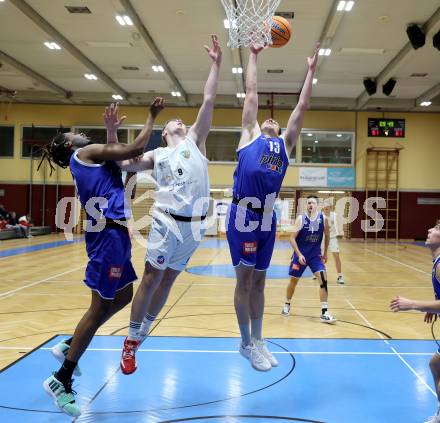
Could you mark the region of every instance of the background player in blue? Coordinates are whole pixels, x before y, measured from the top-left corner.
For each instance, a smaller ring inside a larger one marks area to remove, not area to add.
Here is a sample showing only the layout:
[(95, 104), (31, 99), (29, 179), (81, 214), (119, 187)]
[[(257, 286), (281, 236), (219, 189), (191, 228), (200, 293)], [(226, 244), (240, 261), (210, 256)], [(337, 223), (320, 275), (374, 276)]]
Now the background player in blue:
[[(77, 364), (97, 330), (102, 324), (131, 301), (133, 293), (132, 283), (137, 277), (131, 263), (131, 243), (125, 220), (130, 217), (131, 212), (125, 206), (125, 196), (120, 167), (114, 162), (141, 156), (153, 129), (154, 120), (163, 107), (163, 99), (156, 98), (150, 108), (150, 113), (144, 128), (132, 144), (94, 144), (81, 134), (67, 133), (57, 135), (46, 148), (45, 155), (53, 168), (51, 161), (64, 168), (70, 167), (82, 206), (85, 207), (89, 220), (85, 236), (87, 253), (89, 258), (84, 282), (92, 291), (91, 305), (77, 325), (73, 337), (55, 346), (53, 352), (63, 363), (60, 369), (43, 382), (44, 389), (54, 398), (55, 403), (63, 412), (76, 417), (82, 413), (75, 399), (75, 394), (72, 390), (72, 374), (81, 375)], [(117, 137), (117, 130), (124, 119), (118, 118), (118, 107), (113, 105), (104, 112), (108, 138)]]
[(238, 165), (234, 174), (233, 199), (227, 218), (227, 237), (233, 264), (235, 268), (237, 280), (234, 298), (234, 303), (241, 335), (240, 353), (247, 358), (255, 369), (265, 372), (278, 364), (276, 358), (267, 350), (262, 333), (262, 325), (264, 309), (264, 292), (266, 271), (269, 266), (275, 242), (276, 221), (273, 206), (280, 189), (289, 162), (289, 158), (301, 130), (304, 114), (307, 109), (312, 90), (312, 84), (318, 58), (319, 44), (317, 44), (312, 56), (308, 60), (308, 72), (297, 104), (289, 119), (285, 133), (281, 135), (281, 128), (278, 122), (273, 119), (268, 119), (260, 126), (257, 121), (258, 105), (257, 78), (257, 56), (264, 48), (260, 46), (251, 46), (246, 74), (246, 96), (242, 116), (242, 133), (237, 152), (238, 156)]
[[(395, 312), (401, 311), (414, 310), (425, 312), (424, 322), (430, 323), (437, 318), (440, 313), (440, 219), (434, 228), (429, 229), (425, 244), (431, 251), (433, 261), (432, 276), (432, 282), (435, 298), (435, 300), (430, 300), (426, 301), (420, 300), (413, 300), (398, 296), (393, 299), (390, 304), (391, 310)], [(428, 419), (425, 423), (440, 423), (440, 347), (432, 357), (429, 363), (439, 403), (439, 407), (435, 415)]]
[[(330, 237), (329, 224), (324, 214), (318, 211), (318, 198), (314, 195), (307, 197), (307, 212), (297, 216), (292, 234), (290, 239), (294, 252), (289, 271), (291, 277), (290, 282), (287, 288), (286, 301), (283, 309), (282, 314), (286, 316), (290, 313), (290, 303), (296, 287), (305, 269), (309, 266), (319, 283), (320, 288), (319, 293), (321, 304), (321, 311), (320, 322), (333, 324), (337, 321), (328, 311), (328, 291), (326, 270), (325, 265)], [(324, 236), (324, 251), (321, 253), (321, 244)]]

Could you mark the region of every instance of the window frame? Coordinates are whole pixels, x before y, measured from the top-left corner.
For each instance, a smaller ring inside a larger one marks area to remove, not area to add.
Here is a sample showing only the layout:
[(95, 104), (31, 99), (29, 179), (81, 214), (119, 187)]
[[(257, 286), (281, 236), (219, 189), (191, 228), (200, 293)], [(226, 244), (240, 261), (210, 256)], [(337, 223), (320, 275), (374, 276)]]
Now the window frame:
[[(61, 125), (49, 125), (39, 124), (35, 125), (31, 124), (21, 124), (20, 127), (20, 159), (30, 159), (31, 157), (32, 156), (27, 156), (29, 157), (23, 155), (23, 136), (24, 128), (26, 127), (43, 128), (52, 128), (59, 129)], [(62, 128), (64, 129), (68, 129), (70, 132), (72, 127), (68, 126), (64, 127)], [(41, 158), (41, 156), (34, 156), (34, 160), (35, 159)]]
[(16, 129), (16, 125), (14, 124), (0, 124), (0, 127), (12, 127), (13, 129), (12, 148), (12, 155), (8, 156), (0, 155), (0, 159), (14, 159), (15, 155), (15, 143)]

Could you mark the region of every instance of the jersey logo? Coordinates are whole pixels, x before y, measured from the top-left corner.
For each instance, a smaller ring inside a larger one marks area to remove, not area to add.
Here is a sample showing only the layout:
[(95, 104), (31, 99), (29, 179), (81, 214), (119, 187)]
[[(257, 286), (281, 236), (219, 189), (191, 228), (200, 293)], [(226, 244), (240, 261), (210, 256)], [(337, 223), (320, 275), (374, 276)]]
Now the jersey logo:
[(300, 265), (298, 264), (293, 263), (291, 267), (293, 271), (294, 270), (298, 270), (300, 269)]
[(256, 253), (257, 249), (257, 242), (244, 242), (242, 243), (243, 247), (243, 254), (246, 255)]
[(260, 159), (259, 163), (266, 166), (266, 168), (277, 172), (281, 174), (283, 169), (283, 162), (282, 158), (278, 155), (272, 154), (263, 154)]
[(109, 274), (109, 279), (120, 279), (122, 275), (123, 267), (119, 266), (115, 266), (111, 265), (110, 267)]
[(184, 150), (180, 152), (180, 155), (186, 159), (189, 159), (190, 157), (190, 151), (188, 150)]
[(158, 264), (163, 264), (165, 260), (165, 257), (163, 255), (159, 255), (161, 256), (158, 256), (156, 260)]

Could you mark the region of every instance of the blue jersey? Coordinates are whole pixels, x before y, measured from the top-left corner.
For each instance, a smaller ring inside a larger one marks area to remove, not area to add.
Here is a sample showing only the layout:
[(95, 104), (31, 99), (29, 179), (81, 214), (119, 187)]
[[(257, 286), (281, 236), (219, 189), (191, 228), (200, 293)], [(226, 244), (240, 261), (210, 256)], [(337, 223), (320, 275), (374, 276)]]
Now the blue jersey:
[(302, 214), (302, 226), (296, 238), (296, 241), (299, 249), (303, 256), (307, 259), (307, 257), (320, 256), (321, 254), (321, 243), (323, 238), (324, 232), (324, 217), (322, 213), (318, 213), (315, 220), (311, 220), (307, 214)]
[(269, 138), (261, 134), (260, 136), (246, 145), (238, 151), (238, 165), (234, 173), (234, 179), (233, 192), (234, 198), (241, 199), (247, 197), (253, 197), (261, 200), (261, 208), (263, 208), (267, 195), (274, 194), (273, 202), (280, 190), (287, 168), (289, 162), (283, 138), (279, 137), (275, 138)]
[(100, 164), (90, 164), (81, 161), (77, 156), (79, 150), (76, 150), (70, 160), (70, 168), (82, 206), (85, 207), (88, 200), (94, 197), (102, 197), (106, 199), (107, 203), (106, 207), (99, 207), (97, 201), (93, 206), (100, 211), (105, 218), (116, 220), (122, 219), (130, 217), (125, 215), (125, 202), (124, 187), (121, 170), (114, 161), (106, 161)]
[(436, 269), (440, 262), (440, 256), (438, 256), (434, 261), (433, 267), (432, 270), (432, 283), (435, 294), (435, 298), (436, 300), (440, 300), (440, 281), (437, 279), (436, 274)]

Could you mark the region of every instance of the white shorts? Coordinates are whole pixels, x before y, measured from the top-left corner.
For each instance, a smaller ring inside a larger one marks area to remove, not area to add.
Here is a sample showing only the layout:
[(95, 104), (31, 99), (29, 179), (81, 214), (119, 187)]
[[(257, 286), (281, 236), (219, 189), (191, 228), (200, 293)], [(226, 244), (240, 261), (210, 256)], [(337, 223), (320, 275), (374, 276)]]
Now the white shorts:
[(145, 260), (157, 269), (164, 270), (169, 267), (174, 270), (180, 271), (184, 270), (189, 260), (199, 245), (205, 231), (204, 229), (200, 229), (200, 222), (188, 222), (176, 221), (170, 217), (166, 216), (154, 216), (148, 237), (147, 248)]
[(329, 243), (329, 251), (332, 253), (338, 253), (340, 252), (339, 247), (338, 239), (335, 237), (331, 237)]

